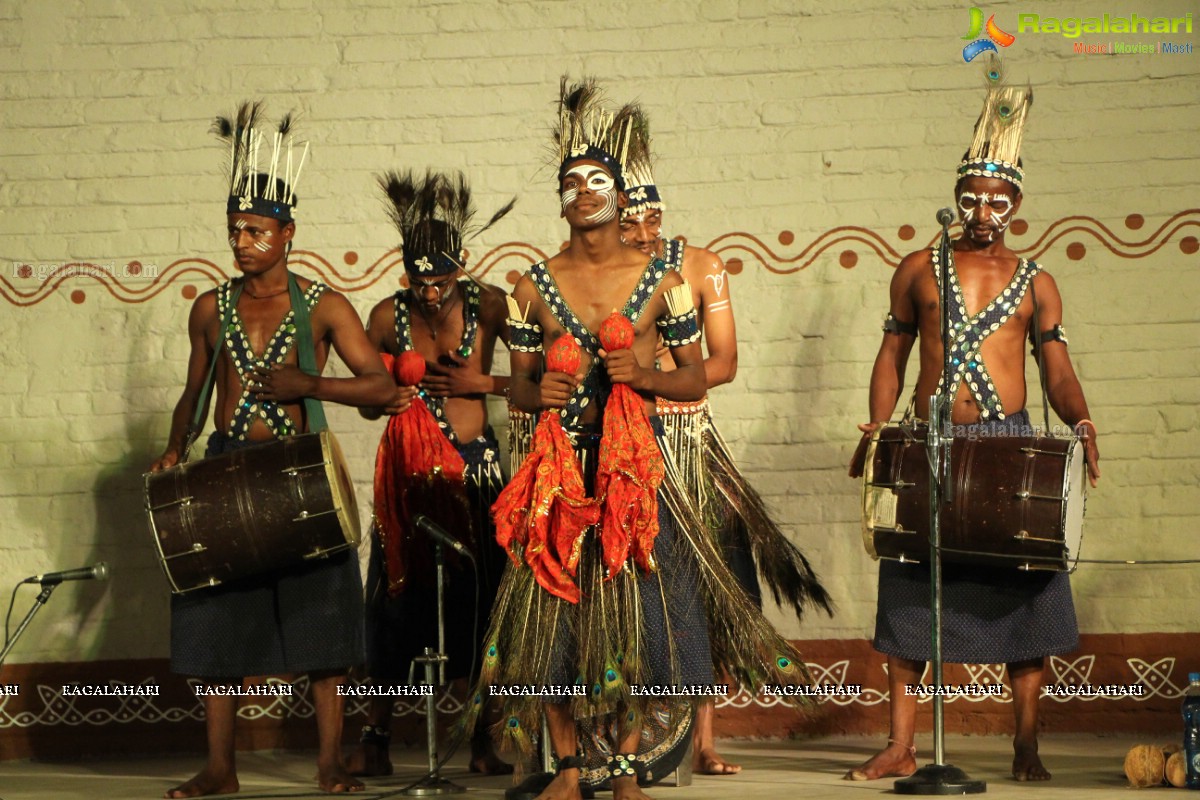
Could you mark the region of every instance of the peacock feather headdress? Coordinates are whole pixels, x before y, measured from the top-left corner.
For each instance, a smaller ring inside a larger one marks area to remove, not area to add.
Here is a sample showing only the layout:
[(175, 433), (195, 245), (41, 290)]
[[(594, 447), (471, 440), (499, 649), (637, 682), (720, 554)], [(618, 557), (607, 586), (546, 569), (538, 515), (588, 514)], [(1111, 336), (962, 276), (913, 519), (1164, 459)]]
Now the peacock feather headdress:
[(403, 258), (406, 271), (416, 276), (434, 276), (445, 275), (465, 266), (464, 242), (487, 230), (507, 214), (515, 204), (515, 197), (498, 210), (482, 225), (472, 224), (476, 211), (466, 178), (461, 172), (448, 175), (427, 170), (423, 176), (417, 176), (411, 170), (403, 172), (391, 171), (378, 177), (378, 182), (386, 197), (388, 213), (401, 236)]
[(1020, 154), (1027, 115), (1033, 100), (1032, 89), (1008, 86), (1000, 59), (993, 56), (986, 65), (985, 76), (987, 87), (983, 109), (975, 126), (972, 141), (958, 169), (959, 177), (974, 176), (996, 178), (1008, 181), (1021, 191), (1024, 175), (1020, 162)]
[(653, 209), (662, 211), (665, 207), (653, 176), (651, 149), (651, 139), (648, 120), (642, 112), (634, 115), (625, 173), (626, 179), (626, 193), (630, 204), (621, 212), (624, 217), (639, 215)]
[(551, 156), (558, 171), (559, 183), (571, 164), (583, 160), (593, 160), (602, 164), (611, 172), (618, 189), (624, 192), (626, 184), (624, 173), (633, 130), (641, 112), (640, 107), (631, 103), (615, 110), (606, 107), (602, 93), (592, 78), (586, 78), (579, 83), (569, 84), (567, 76), (561, 79), (557, 122), (552, 131)]
[[(227, 213), (248, 213), (277, 219), (282, 223), (292, 222), (296, 200), (295, 189), (308, 152), (308, 143), (304, 142), (298, 158), (294, 158), (294, 151), (299, 149), (292, 136), (293, 114), (284, 115), (275, 130), (268, 134), (262, 130), (262, 101), (242, 102), (234, 119), (217, 116), (211, 130), (229, 144)], [(269, 134), (270, 142), (264, 148), (264, 140)]]

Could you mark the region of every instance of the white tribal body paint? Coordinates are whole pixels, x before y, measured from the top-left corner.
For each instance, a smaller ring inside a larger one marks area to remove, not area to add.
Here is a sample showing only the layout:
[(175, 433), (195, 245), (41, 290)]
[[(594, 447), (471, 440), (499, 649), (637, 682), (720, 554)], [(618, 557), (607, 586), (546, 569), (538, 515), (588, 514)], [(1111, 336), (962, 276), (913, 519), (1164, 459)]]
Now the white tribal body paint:
[[(614, 179), (602, 168), (592, 165), (580, 165), (569, 170), (563, 177), (575, 176), (579, 185), (586, 186), (588, 190), (602, 199), (604, 204), (597, 210), (585, 217), (586, 221), (603, 223), (615, 218), (617, 210), (617, 196)], [(579, 192), (575, 186), (561, 192), (562, 207), (564, 212), (577, 201)]]
[[(1001, 194), (962, 192), (958, 199), (958, 205), (963, 217), (963, 226), (967, 227), (977, 219), (977, 211), (982, 205), (987, 205), (991, 211), (991, 215), (995, 222), (997, 231), (1002, 234), (1011, 222), (1009, 216), (1014, 206), (1010, 198), (1005, 194)], [(989, 229), (987, 238), (990, 242), (994, 237)]]

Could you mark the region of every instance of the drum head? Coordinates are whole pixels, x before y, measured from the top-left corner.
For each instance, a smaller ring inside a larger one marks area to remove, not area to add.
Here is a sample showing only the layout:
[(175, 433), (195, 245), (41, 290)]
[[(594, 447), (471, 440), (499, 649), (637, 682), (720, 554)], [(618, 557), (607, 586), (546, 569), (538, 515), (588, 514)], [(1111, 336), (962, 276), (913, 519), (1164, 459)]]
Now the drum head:
[(1070, 564), (1069, 569), (1073, 571), (1080, 556), (1088, 483), (1086, 465), (1085, 447), (1082, 440), (1075, 439), (1067, 455), (1064, 494), (1066, 498), (1063, 511), (1063, 532), (1066, 549), (1066, 561)]
[(356, 546), (361, 539), (361, 525), (352, 481), (342, 451), (334, 434), (328, 430), (320, 431), (321, 446), (325, 457), (325, 466), (332, 497), (343, 533), (348, 544)]

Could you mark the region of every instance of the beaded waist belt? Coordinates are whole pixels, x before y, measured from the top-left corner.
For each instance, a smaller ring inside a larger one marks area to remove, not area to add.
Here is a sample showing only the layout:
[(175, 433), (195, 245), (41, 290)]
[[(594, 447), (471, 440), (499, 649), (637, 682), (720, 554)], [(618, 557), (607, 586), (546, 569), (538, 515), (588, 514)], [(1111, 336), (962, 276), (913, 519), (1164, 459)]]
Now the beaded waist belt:
[(695, 415), (704, 413), (708, 408), (708, 402), (707, 397), (697, 401), (678, 401), (670, 400), (660, 397), (656, 397), (656, 412), (659, 416), (676, 415)]

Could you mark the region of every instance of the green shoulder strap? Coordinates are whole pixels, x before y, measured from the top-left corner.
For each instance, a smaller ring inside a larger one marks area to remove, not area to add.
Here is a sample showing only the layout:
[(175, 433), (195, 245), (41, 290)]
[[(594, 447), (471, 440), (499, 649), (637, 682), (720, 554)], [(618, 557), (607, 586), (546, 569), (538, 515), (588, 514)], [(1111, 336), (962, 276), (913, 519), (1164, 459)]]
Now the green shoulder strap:
[[(296, 343), (299, 369), (305, 373), (319, 378), (320, 372), (317, 367), (309, 309), (305, 298), (294, 275), (289, 272), (289, 292), (296, 330)], [(308, 432), (316, 432), (326, 430), (328, 426), (321, 401), (310, 397), (304, 397), (304, 403), (308, 426)]]
[(211, 399), (216, 366), (227, 335), (228, 328), (242, 290), (241, 282), (231, 288), (229, 301), (222, 317), (214, 350), (203, 387), (190, 424), (186, 434), (183, 451), (180, 458), (180, 463), (186, 462), (191, 448), (203, 429), (205, 412)]

